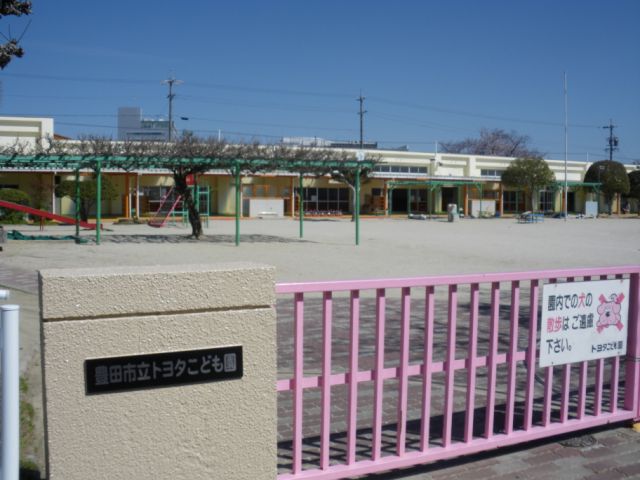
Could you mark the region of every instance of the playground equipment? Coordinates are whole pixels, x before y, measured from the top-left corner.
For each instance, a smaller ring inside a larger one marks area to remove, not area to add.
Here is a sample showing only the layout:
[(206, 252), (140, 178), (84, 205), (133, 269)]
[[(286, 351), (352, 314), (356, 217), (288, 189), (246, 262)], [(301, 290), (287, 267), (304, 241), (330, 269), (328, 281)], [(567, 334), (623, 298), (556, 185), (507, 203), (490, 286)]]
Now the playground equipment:
[(90, 229), (96, 229), (96, 224), (82, 221), (78, 221), (74, 218), (55, 214), (47, 211), (37, 209), (12, 202), (0, 200), (0, 208), (4, 208), (19, 211), (45, 219), (53, 220), (62, 223), (75, 225), (77, 224), (83, 228)]
[[(168, 222), (170, 217), (174, 217), (180, 215), (184, 224), (188, 224), (188, 212), (184, 207), (184, 202), (182, 202), (182, 196), (177, 194), (173, 186), (161, 200), (161, 204), (154, 216), (148, 223), (149, 226), (157, 228), (164, 227)], [(189, 188), (196, 204), (196, 208), (201, 216), (204, 216), (208, 227), (210, 196), (209, 187), (197, 186), (189, 186)]]
[(172, 215), (182, 197), (176, 193), (174, 186), (172, 187), (161, 200), (160, 206), (152, 219), (148, 223), (149, 226), (157, 228), (163, 227), (167, 222), (170, 215)]

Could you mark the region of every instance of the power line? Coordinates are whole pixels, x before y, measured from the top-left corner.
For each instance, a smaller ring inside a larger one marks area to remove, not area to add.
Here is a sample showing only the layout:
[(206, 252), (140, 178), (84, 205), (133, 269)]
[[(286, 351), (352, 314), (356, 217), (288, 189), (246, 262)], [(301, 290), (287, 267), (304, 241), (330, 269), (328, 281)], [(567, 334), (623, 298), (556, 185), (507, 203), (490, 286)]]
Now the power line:
[(399, 115), (376, 111), (377, 110), (368, 110), (368, 113), (373, 116), (396, 122), (401, 124), (418, 126), (422, 127), (435, 129), (443, 131), (460, 132), (470, 134), (476, 130), (464, 129), (455, 127), (434, 122), (423, 121), (412, 118)]
[[(388, 99), (383, 97), (369, 96), (370, 100), (413, 109), (434, 111), (462, 116), (537, 125), (556, 126), (563, 126), (559, 123), (513, 117), (489, 115), (481, 113), (446, 108), (430, 105), (423, 105)], [(240, 86), (200, 82), (188, 82), (191, 87), (242, 91), (249, 92), (285, 95), (346, 98), (350, 95), (345, 93), (329, 92), (321, 92)], [(154, 83), (150, 80), (119, 78), (77, 77), (52, 75), (3, 73), (5, 77), (26, 78), (41, 80), (48, 80), (99, 83), (116, 83), (136, 85)], [(600, 128), (596, 125), (572, 124), (572, 128)]]
[[(345, 93), (329, 92), (319, 92), (299, 90), (292, 90), (272, 88), (249, 87), (234, 85), (189, 81), (189, 86), (197, 88), (209, 88), (250, 92), (287, 95), (304, 96), (347, 98), (351, 96)], [(141, 79), (86, 77), (75, 77), (54, 75), (3, 73), (4, 76), (23, 78), (38, 80), (51, 80), (69, 82), (105, 83), (138, 84), (149, 84), (154, 83), (153, 80)]]
[[(558, 127), (561, 123), (505, 116), (489, 115), (482, 113), (453, 109), (430, 105), (423, 105), (405, 102), (374, 96), (369, 96), (370, 100), (413, 109), (426, 110), (468, 117), (528, 124)], [(199, 82), (189, 82), (190, 87), (241, 91), (259, 93), (301, 96), (311, 96), (329, 98), (345, 98), (349, 96), (345, 93), (329, 92), (321, 92), (268, 88), (250, 87), (222, 84)], [(136, 85), (153, 83), (149, 80), (120, 78), (77, 77), (52, 75), (3, 73), (5, 77), (26, 78), (41, 80), (47, 80), (102, 83), (116, 83)], [(571, 128), (600, 128), (596, 125), (579, 124), (570, 124)]]
[[(563, 126), (562, 123), (544, 121), (502, 116), (488, 115), (482, 113), (478, 113), (460, 110), (450, 109), (436, 106), (415, 104), (387, 99), (381, 97), (371, 96), (370, 99), (378, 102), (420, 110), (427, 110), (456, 115), (495, 120), (515, 122), (520, 123), (541, 125), (550, 126)], [(575, 124), (571, 127), (582, 128), (598, 128), (594, 125)]]

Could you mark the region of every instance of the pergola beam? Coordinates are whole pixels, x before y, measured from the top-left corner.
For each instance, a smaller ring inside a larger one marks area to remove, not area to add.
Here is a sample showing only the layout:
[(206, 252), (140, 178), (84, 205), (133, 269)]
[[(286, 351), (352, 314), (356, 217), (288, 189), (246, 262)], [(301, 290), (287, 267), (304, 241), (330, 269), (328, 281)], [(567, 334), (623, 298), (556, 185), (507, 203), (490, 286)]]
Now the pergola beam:
[[(22, 154), (0, 155), (0, 169), (37, 170), (49, 169), (54, 170), (69, 170), (75, 172), (76, 182), (76, 211), (79, 207), (79, 170), (93, 170), (96, 175), (97, 184), (96, 201), (96, 244), (100, 244), (101, 213), (101, 175), (104, 170), (112, 169), (128, 171), (139, 169), (163, 169), (171, 171), (182, 168), (198, 169), (202, 173), (210, 170), (223, 169), (231, 172), (235, 178), (235, 243), (239, 246), (240, 240), (241, 195), (241, 171), (247, 171), (252, 173), (282, 171), (300, 174), (300, 238), (303, 235), (304, 202), (302, 184), (304, 174), (314, 174), (320, 176), (336, 169), (351, 169), (357, 172), (356, 189), (356, 212), (354, 212), (356, 222), (356, 245), (359, 245), (359, 216), (360, 172), (366, 168), (373, 169), (376, 160), (361, 160), (346, 158), (326, 159), (335, 152), (319, 151), (304, 151), (302, 156), (308, 158), (270, 158), (267, 154), (265, 158), (187, 157), (180, 157), (156, 155), (110, 155), (38, 154), (26, 155)], [(80, 237), (78, 228), (75, 236)], [(297, 152), (291, 151), (292, 157)], [(318, 157), (310, 159), (314, 154)]]

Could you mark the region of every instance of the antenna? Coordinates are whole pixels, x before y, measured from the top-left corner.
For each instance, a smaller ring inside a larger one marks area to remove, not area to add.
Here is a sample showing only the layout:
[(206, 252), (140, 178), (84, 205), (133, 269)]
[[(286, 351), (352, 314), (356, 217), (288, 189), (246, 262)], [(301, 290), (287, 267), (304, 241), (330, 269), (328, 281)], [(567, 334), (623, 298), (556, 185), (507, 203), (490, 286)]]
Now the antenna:
[(169, 92), (167, 96), (169, 103), (169, 115), (168, 136), (168, 140), (170, 143), (172, 139), (173, 123), (172, 119), (173, 115), (172, 109), (173, 99), (175, 98), (175, 94), (173, 92), (173, 86), (185, 83), (181, 80), (177, 80), (172, 76), (167, 79), (162, 81), (161, 84), (168, 84), (169, 88)]

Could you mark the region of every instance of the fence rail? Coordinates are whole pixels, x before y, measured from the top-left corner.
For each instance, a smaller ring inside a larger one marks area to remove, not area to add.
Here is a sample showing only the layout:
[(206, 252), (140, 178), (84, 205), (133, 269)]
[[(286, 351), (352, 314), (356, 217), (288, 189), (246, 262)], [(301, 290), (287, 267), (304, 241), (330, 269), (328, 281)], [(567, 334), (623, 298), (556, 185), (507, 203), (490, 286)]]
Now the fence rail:
[[(279, 378), (277, 385), (280, 418), (279, 479), (324, 478), (343, 478), (435, 461), (600, 425), (639, 418), (640, 360), (639, 322), (640, 266), (615, 267), (374, 280), (278, 284)], [(537, 365), (541, 289), (545, 283), (568, 282), (617, 278), (630, 278), (629, 319), (626, 356), (542, 368)]]

